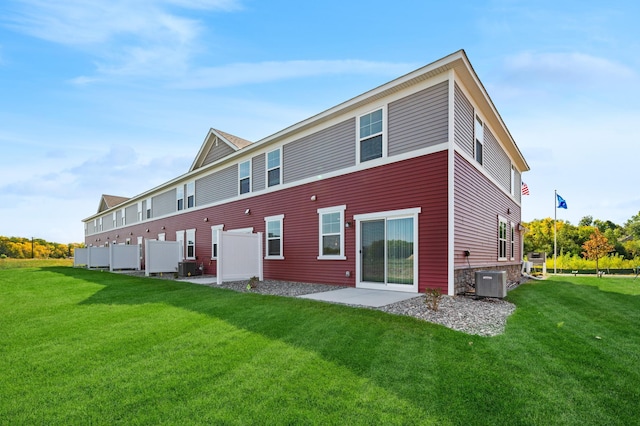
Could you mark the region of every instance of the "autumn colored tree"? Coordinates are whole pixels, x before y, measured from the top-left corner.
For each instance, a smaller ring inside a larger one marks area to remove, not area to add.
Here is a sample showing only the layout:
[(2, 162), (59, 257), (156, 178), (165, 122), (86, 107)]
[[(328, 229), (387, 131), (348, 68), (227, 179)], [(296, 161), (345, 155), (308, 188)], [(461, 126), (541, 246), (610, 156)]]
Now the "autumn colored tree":
[(584, 250), (583, 255), (588, 259), (595, 260), (596, 266), (596, 274), (600, 277), (598, 263), (599, 259), (605, 256), (614, 250), (614, 246), (608, 242), (608, 240), (597, 227), (586, 242), (582, 246)]

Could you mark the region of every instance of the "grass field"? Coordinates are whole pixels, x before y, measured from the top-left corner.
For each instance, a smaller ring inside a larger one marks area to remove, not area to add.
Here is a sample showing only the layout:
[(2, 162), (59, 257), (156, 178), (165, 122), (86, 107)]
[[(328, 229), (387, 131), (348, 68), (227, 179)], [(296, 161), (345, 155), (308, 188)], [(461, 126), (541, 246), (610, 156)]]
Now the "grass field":
[(492, 425), (537, 424), (623, 425), (638, 424), (637, 409), (640, 393), (640, 279), (557, 277), (520, 286), (507, 297), (519, 307), (508, 322), (505, 335), (489, 338), (468, 335), (411, 318), (306, 300), (240, 293), (198, 285), (61, 267), (0, 270), (0, 424), (408, 424), (488, 424)]

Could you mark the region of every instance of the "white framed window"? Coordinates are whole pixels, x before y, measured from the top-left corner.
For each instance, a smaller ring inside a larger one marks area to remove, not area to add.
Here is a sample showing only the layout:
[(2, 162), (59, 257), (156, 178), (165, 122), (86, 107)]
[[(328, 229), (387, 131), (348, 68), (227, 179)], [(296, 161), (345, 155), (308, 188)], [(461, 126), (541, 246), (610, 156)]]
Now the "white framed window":
[(385, 136), (386, 127), (385, 123), (386, 117), (386, 108), (383, 107), (358, 117), (357, 128), (357, 157), (359, 162), (364, 162), (387, 156), (386, 135)]
[(265, 259), (284, 259), (283, 252), (283, 223), (284, 215), (276, 215), (278, 216), (264, 217), (266, 230), (265, 234), (266, 242), (266, 254)]
[(218, 254), (218, 250), (219, 234), (223, 229), (225, 225), (213, 225), (215, 226), (211, 226), (212, 238), (211, 236), (212, 245), (211, 258), (212, 260), (217, 259)]
[(152, 216), (152, 198), (148, 198), (146, 201), (146, 216), (145, 214), (146, 219), (150, 219)]
[(122, 210), (121, 208), (121, 225), (124, 226), (126, 225), (126, 211), (124, 207)]
[(137, 212), (138, 222), (140, 222), (143, 220), (142, 211), (142, 203), (141, 201), (137, 203)]
[(317, 212), (319, 216), (319, 254), (318, 259), (322, 260), (326, 259), (337, 260), (345, 260), (344, 249), (344, 213), (347, 205), (338, 206), (318, 209)]
[(158, 241), (166, 241), (166, 233), (159, 233), (158, 236)]
[(508, 232), (508, 223), (506, 219), (498, 215), (498, 260), (507, 260), (507, 254)]
[(482, 121), (476, 114), (475, 119), (474, 133), (475, 145), (474, 154), (477, 162), (482, 165), (483, 163), (483, 157), (484, 135), (484, 126)]
[(100, 232), (103, 231), (103, 219), (102, 217), (98, 219), (98, 229)]
[(279, 148), (267, 153), (267, 169), (266, 173), (267, 185), (269, 187), (275, 186), (280, 184), (282, 180), (281, 153), (281, 149)]
[(195, 248), (196, 250), (195, 243), (195, 236), (196, 230), (194, 229), (187, 229), (186, 232), (186, 259), (195, 259), (196, 257)]
[(510, 259), (513, 260), (515, 259), (515, 248), (516, 238), (515, 223), (511, 222), (510, 225)]
[(243, 194), (251, 192), (251, 159), (243, 162), (238, 165), (239, 192), (239, 194)]
[(184, 185), (179, 185), (176, 189), (176, 207), (177, 211), (180, 211), (184, 209)]
[(117, 216), (115, 210), (112, 214), (112, 228), (116, 228), (117, 226)]
[(179, 244), (180, 249), (180, 253), (179, 258), (181, 262), (184, 259), (185, 249), (184, 243), (185, 241), (185, 231), (183, 230), (180, 230), (176, 231), (176, 240)]
[(186, 208), (191, 208), (195, 206), (195, 183), (193, 180), (192, 182), (188, 182), (186, 185), (186, 191), (187, 197)]

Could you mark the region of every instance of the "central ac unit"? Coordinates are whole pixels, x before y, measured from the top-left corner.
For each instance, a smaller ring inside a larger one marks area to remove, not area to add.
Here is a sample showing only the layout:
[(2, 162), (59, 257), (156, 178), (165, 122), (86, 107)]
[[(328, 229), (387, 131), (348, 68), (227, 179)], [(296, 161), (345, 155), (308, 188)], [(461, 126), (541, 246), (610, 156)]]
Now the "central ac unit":
[(503, 298), (507, 295), (506, 271), (475, 271), (475, 281), (476, 295), (483, 297)]
[(179, 265), (178, 275), (182, 277), (194, 276), (196, 273), (196, 263), (194, 262), (179, 262), (178, 267)]

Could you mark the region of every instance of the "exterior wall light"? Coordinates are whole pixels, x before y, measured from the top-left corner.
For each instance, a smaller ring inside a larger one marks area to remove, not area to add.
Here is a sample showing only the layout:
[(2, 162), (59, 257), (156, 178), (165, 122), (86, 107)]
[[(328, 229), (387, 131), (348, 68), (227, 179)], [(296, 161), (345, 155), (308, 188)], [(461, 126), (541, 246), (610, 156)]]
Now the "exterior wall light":
[(245, 210), (244, 214), (246, 215), (250, 215), (250, 213), (251, 213), (249, 208)]
[(208, 222), (208, 218), (206, 216), (204, 219), (204, 222)]
[(316, 201), (317, 198), (316, 195), (312, 195), (310, 198), (311, 201)]
[(351, 226), (351, 222), (347, 221), (345, 223), (345, 228), (350, 228)]

